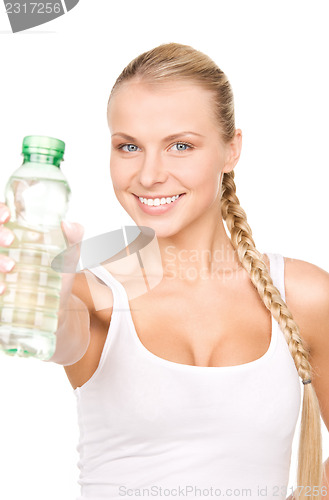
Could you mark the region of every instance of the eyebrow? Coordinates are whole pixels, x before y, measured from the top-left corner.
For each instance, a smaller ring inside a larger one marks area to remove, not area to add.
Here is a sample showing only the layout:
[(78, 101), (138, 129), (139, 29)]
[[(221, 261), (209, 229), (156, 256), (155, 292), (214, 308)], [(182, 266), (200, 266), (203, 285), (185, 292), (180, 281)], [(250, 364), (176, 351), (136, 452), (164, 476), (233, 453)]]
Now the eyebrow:
[[(183, 131), (168, 136), (163, 139), (163, 142), (170, 140), (173, 140), (181, 136), (186, 135), (195, 135), (201, 137), (206, 137), (198, 133), (191, 131)], [(116, 133), (112, 134), (112, 138), (113, 137), (118, 135), (128, 140), (135, 141), (137, 141), (137, 139), (133, 137), (128, 135), (121, 132)]]

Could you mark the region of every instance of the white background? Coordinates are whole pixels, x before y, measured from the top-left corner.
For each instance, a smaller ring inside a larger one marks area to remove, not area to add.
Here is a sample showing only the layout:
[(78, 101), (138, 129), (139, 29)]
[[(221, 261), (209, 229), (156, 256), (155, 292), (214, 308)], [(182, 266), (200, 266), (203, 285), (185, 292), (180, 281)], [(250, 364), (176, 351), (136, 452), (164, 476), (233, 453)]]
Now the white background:
[[(110, 136), (106, 119), (107, 99), (116, 78), (127, 63), (142, 52), (162, 43), (177, 42), (188, 44), (208, 54), (229, 77), (235, 95), (236, 125), (243, 130), (242, 156), (235, 169), (237, 194), (247, 216), (258, 249), (308, 261), (328, 271), (328, 185), (329, 181), (328, 136), (329, 97), (328, 50), (329, 42), (327, 2), (225, 0), (195, 2), (182, 0), (161, 2), (138, 1), (81, 0), (77, 7), (63, 17), (29, 31), (12, 34), (2, 3), (0, 9), (0, 50), (1, 56), (0, 111), (1, 145), (0, 200), (4, 201), (3, 190), (8, 177), (21, 163), (21, 143), (25, 135), (38, 134), (56, 137), (66, 141), (66, 153), (62, 169), (72, 189), (70, 208), (66, 219), (83, 223), (87, 238), (133, 222), (115, 198), (109, 174)], [(72, 500), (79, 495), (77, 460), (78, 429), (75, 397), (62, 366), (30, 359), (10, 358), (0, 354), (0, 498), (8, 500), (23, 498), (30, 500)], [(298, 426), (295, 435), (289, 485), (295, 485), (296, 453)], [(329, 454), (328, 433), (323, 424), (324, 460)]]

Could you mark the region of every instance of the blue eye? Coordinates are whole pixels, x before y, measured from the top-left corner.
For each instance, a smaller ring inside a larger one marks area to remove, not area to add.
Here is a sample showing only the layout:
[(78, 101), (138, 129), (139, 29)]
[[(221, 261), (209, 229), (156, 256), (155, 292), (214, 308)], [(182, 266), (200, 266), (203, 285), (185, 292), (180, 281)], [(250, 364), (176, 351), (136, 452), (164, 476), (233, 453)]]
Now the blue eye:
[(187, 148), (183, 149), (177, 149), (177, 151), (186, 151), (187, 149), (188, 148), (191, 149), (193, 146), (188, 143), (184, 142), (178, 142), (173, 145), (174, 146), (179, 145), (186, 146)]
[[(118, 149), (123, 149), (126, 145), (127, 147), (132, 146), (136, 148), (138, 147), (133, 144), (123, 144), (119, 146), (118, 145)], [(128, 150), (128, 152), (133, 152), (137, 150), (135, 150)]]

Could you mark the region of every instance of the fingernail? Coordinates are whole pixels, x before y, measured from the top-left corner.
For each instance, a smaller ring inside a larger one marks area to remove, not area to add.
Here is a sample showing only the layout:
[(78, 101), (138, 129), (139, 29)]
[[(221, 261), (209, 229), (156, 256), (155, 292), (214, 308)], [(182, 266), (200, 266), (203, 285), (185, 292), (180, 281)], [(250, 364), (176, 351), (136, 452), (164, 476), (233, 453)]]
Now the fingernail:
[(63, 221), (64, 228), (69, 230), (70, 232), (73, 228), (75, 226), (71, 223), (67, 221)]
[(3, 213), (2, 213), (0, 218), (0, 222), (3, 223), (4, 223), (4, 222), (7, 218), (9, 216), (9, 212), (7, 211)]
[(11, 271), (13, 268), (15, 264), (15, 261), (11, 260), (9, 260), (4, 263), (4, 268), (5, 266), (6, 271)]
[(4, 240), (5, 245), (11, 245), (12, 242), (13, 244), (14, 239), (14, 235), (11, 233), (9, 233), (5, 235)]

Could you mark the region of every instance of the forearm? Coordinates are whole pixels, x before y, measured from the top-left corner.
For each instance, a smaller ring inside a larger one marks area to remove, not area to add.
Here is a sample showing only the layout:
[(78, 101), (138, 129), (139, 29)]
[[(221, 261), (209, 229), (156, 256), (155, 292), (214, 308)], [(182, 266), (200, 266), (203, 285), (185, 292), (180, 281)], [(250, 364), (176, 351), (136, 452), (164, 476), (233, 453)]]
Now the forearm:
[(71, 293), (65, 311), (61, 311), (59, 315), (58, 328), (55, 333), (56, 337), (56, 348), (52, 357), (48, 360), (65, 366), (70, 365), (80, 360), (87, 350), (90, 340), (90, 317), (88, 309), (84, 302)]

